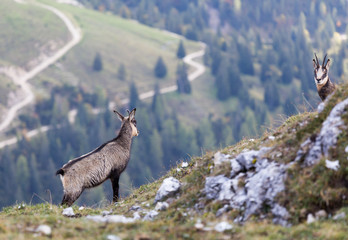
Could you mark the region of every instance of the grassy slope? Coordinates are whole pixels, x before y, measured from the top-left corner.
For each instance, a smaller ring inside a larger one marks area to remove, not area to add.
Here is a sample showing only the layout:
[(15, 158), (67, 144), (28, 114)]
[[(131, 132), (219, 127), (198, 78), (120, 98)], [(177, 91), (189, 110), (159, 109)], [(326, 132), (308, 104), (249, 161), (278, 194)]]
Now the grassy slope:
[[(239, 210), (232, 210), (218, 219), (214, 216), (216, 212), (224, 204), (203, 199), (204, 195), (200, 190), (204, 188), (205, 177), (209, 175), (228, 174), (230, 170), (229, 163), (216, 168), (211, 172), (213, 153), (208, 153), (201, 157), (196, 157), (192, 159), (188, 167), (178, 173), (175, 168), (168, 172), (167, 175), (154, 182), (135, 190), (117, 206), (110, 205), (107, 210), (112, 209), (114, 214), (123, 214), (127, 216), (133, 216), (129, 208), (136, 204), (150, 210), (154, 208), (153, 200), (157, 190), (165, 177), (173, 176), (181, 180), (183, 186), (179, 195), (165, 212), (161, 212), (154, 222), (139, 222), (132, 224), (96, 224), (81, 218), (71, 219), (62, 217), (60, 208), (46, 204), (27, 207), (23, 209), (16, 207), (5, 208), (0, 214), (0, 237), (30, 238), (34, 235), (29, 230), (41, 224), (49, 224), (53, 229), (53, 238), (58, 239), (72, 238), (103, 239), (109, 234), (114, 234), (122, 238), (131, 239), (142, 236), (147, 236), (153, 238), (178, 239), (220, 239), (233, 237), (237, 239), (345, 239), (348, 218), (336, 221), (331, 218), (319, 221), (309, 225), (305, 223), (305, 216), (320, 209), (325, 209), (330, 215), (343, 211), (348, 213), (347, 200), (341, 194), (348, 194), (345, 187), (348, 168), (347, 155), (344, 149), (348, 144), (348, 133), (343, 131), (339, 136), (337, 146), (331, 150), (329, 159), (339, 159), (341, 167), (338, 171), (327, 170), (324, 159), (317, 165), (308, 168), (304, 168), (297, 164), (288, 170), (289, 177), (286, 183), (287, 190), (278, 197), (280, 202), (285, 205), (291, 214), (290, 222), (295, 225), (289, 228), (273, 225), (269, 219), (259, 220), (253, 218), (243, 226), (234, 225), (233, 229), (223, 233), (199, 231), (193, 227), (199, 217), (205, 225), (226, 220), (230, 222), (239, 214)], [(260, 138), (254, 141), (244, 140), (233, 146), (225, 148), (221, 151), (235, 156), (244, 149), (257, 149), (261, 146), (272, 146), (273, 150), (269, 154), (269, 158), (281, 162), (289, 162), (293, 160), (302, 142), (313, 134), (320, 131), (321, 125), (335, 105), (348, 97), (348, 89), (347, 84), (339, 87), (338, 91), (330, 100), (321, 114), (309, 113), (293, 116), (286, 120), (283, 125), (271, 133), (267, 132)], [(89, 208), (79, 211), (76, 205), (73, 210), (81, 216), (99, 214), (105, 209), (93, 209)], [(194, 205), (200, 201), (204, 203), (204, 210), (199, 214), (192, 210)], [(348, 114), (344, 114), (343, 119), (348, 125)], [(269, 140), (270, 135), (275, 136), (275, 140)], [(149, 207), (146, 207), (145, 203), (149, 203)]]
[[(179, 39), (168, 33), (143, 25), (131, 20), (127, 20), (107, 13), (102, 13), (87, 9), (73, 7), (69, 5), (59, 4), (49, 0), (43, 2), (56, 7), (61, 10), (77, 22), (78, 26), (82, 29), (83, 35), (82, 42), (70, 51), (60, 62), (59, 67), (53, 66), (48, 69), (43, 73), (34, 81), (34, 85), (40, 87), (44, 83), (58, 84), (64, 82), (71, 84), (80, 84), (92, 90), (98, 87), (105, 88), (110, 95), (112, 101), (116, 96), (121, 97), (128, 96), (129, 84), (131, 80), (136, 83), (139, 92), (151, 90), (154, 88), (154, 84), (158, 81), (162, 86), (175, 84), (175, 73), (177, 64), (176, 51), (179, 43)], [(166, 78), (162, 80), (157, 80), (153, 74), (153, 68), (159, 56), (162, 56), (168, 68), (168, 74)], [(92, 63), (97, 52), (101, 53), (103, 64), (103, 71), (99, 72), (92, 71)], [(127, 81), (122, 81), (117, 78), (117, 72), (118, 68), (121, 63), (125, 65), (128, 77)], [(199, 43), (184, 40), (187, 53), (193, 52), (200, 49)]]
[(12, 0), (2, 0), (0, 3), (0, 29), (0, 65), (13, 65), (22, 67), (26, 67), (27, 63), (34, 58), (37, 58), (44, 49), (48, 50), (47, 42), (54, 41), (56, 49), (60, 47), (70, 38), (70, 36), (64, 24), (56, 15), (51, 12), (31, 4), (20, 4), (16, 3)]

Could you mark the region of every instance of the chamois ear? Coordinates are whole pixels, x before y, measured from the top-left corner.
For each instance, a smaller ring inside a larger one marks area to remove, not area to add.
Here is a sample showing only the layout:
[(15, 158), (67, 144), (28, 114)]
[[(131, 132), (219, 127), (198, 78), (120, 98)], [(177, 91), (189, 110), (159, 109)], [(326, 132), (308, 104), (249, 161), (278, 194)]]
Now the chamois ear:
[(317, 68), (317, 64), (314, 58), (313, 61), (313, 66), (315, 70)]
[[(134, 119), (136, 111), (136, 108), (134, 108), (129, 114), (129, 118), (130, 120)], [(129, 112), (129, 111), (128, 110), (128, 112)]]
[(114, 112), (118, 117), (122, 122), (124, 120), (124, 116), (117, 111), (115, 109)]
[(330, 59), (328, 59), (326, 64), (325, 67), (328, 71), (329, 70), (330, 64)]

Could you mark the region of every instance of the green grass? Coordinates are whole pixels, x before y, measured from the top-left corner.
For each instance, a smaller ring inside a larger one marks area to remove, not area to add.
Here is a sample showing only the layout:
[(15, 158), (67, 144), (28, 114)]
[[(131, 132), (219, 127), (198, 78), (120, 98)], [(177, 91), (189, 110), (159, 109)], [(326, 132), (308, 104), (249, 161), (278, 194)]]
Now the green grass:
[[(55, 205), (45, 204), (24, 207), (19, 209), (17, 205), (5, 208), (0, 213), (0, 238), (27, 239), (35, 238), (32, 230), (41, 224), (46, 224), (52, 227), (53, 232), (51, 237), (55, 239), (105, 239), (107, 235), (113, 234), (125, 239), (138, 239), (142, 237), (147, 237), (153, 239), (298, 239), (346, 239), (346, 229), (348, 218), (335, 221), (330, 217), (311, 224), (306, 224), (306, 217), (308, 213), (313, 213), (324, 208), (331, 216), (343, 211), (348, 215), (347, 200), (341, 196), (347, 196), (346, 179), (348, 167), (347, 160), (348, 154), (344, 150), (348, 143), (348, 134), (344, 132), (339, 135), (337, 147), (332, 149), (330, 153), (330, 159), (339, 159), (341, 167), (338, 171), (333, 171), (326, 168), (323, 160), (318, 164), (311, 167), (301, 167), (301, 163), (293, 165), (288, 171), (288, 177), (286, 183), (286, 190), (278, 196), (278, 201), (290, 211), (292, 227), (287, 228), (272, 224), (271, 218), (260, 220), (253, 216), (245, 225), (233, 225), (233, 229), (222, 233), (211, 231), (206, 232), (195, 228), (195, 223), (200, 219), (205, 226), (212, 226), (223, 220), (232, 223), (240, 210), (232, 210), (218, 219), (215, 215), (218, 209), (222, 207), (223, 203), (205, 199), (202, 191), (206, 177), (221, 174), (229, 175), (230, 167), (228, 163), (217, 166), (211, 171), (210, 167), (214, 164), (212, 160), (214, 153), (210, 152), (200, 157), (194, 157), (190, 162), (188, 167), (177, 172), (175, 167), (158, 180), (135, 189), (129, 196), (121, 200), (117, 206), (109, 205), (103, 208), (86, 208), (78, 211), (78, 206), (73, 206), (78, 218), (66, 218), (61, 215), (62, 209)], [(270, 146), (274, 149), (268, 154), (270, 159), (284, 163), (292, 161), (302, 142), (308, 137), (320, 131), (321, 125), (328, 115), (334, 105), (348, 97), (347, 85), (340, 86), (322, 113), (307, 113), (293, 116), (286, 120), (283, 125), (271, 132), (265, 132), (263, 136), (253, 141), (246, 139), (232, 146), (226, 148), (221, 151), (235, 156), (245, 149), (258, 149), (262, 146)], [(179, 194), (173, 200), (168, 209), (160, 213), (153, 222), (137, 222), (130, 224), (114, 224), (96, 223), (86, 220), (83, 216), (100, 214), (104, 210), (113, 210), (113, 214), (121, 214), (131, 218), (133, 213), (129, 209), (135, 205), (139, 205), (144, 209), (150, 210), (155, 208), (154, 197), (164, 178), (171, 176), (179, 179), (183, 184)], [(197, 203), (201, 203), (203, 207), (198, 211), (194, 210)], [(348, 125), (348, 114), (344, 114), (343, 119)], [(269, 135), (276, 136), (275, 140), (268, 139)]]
[[(81, 43), (74, 47), (64, 58), (59, 61), (59, 65), (53, 66), (48, 69), (37, 77), (32, 83), (37, 87), (48, 86), (56, 84), (68, 83), (74, 85), (78, 84), (83, 86), (92, 91), (98, 87), (105, 88), (111, 100), (116, 100), (128, 96), (129, 86), (131, 80), (135, 82), (139, 92), (153, 90), (155, 83), (159, 82), (161, 86), (166, 86), (175, 84), (175, 74), (178, 61), (176, 57), (176, 51), (180, 40), (163, 31), (140, 24), (132, 20), (127, 20), (114, 15), (109, 14), (82, 8), (78, 8), (64, 4), (58, 4), (54, 1), (44, 0), (43, 3), (51, 5), (59, 9), (68, 15), (81, 28), (83, 35)], [(168, 69), (168, 73), (165, 79), (159, 80), (154, 77), (153, 69), (159, 56), (162, 56)], [(93, 71), (92, 64), (95, 56), (98, 51), (101, 55), (103, 64), (103, 70), (99, 72)], [(125, 66), (128, 78), (127, 81), (122, 81), (117, 78), (117, 69), (122, 62)], [(191, 53), (200, 49), (199, 44), (194, 42), (185, 40), (184, 43), (187, 53)], [(45, 91), (41, 91), (40, 94), (44, 94)]]
[(16, 86), (13, 83), (9, 78), (5, 76), (0, 74), (0, 106), (7, 106), (8, 96), (9, 92), (15, 90), (16, 90)]
[(32, 4), (19, 4), (11, 0), (2, 0), (0, 3), (0, 24), (1, 28), (0, 35), (0, 65), (13, 65), (27, 68), (33, 67), (28, 64), (32, 59), (37, 58), (43, 50), (49, 51), (48, 42), (53, 43), (55, 46), (53, 50), (60, 48), (68, 39), (70, 37), (64, 23), (53, 13)]

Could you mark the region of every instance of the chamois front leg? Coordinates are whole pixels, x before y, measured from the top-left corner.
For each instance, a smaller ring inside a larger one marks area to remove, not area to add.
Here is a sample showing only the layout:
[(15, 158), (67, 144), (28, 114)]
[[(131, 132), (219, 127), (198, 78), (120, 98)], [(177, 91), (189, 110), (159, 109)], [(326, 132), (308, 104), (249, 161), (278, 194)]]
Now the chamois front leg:
[(111, 178), (110, 178), (112, 183), (113, 193), (113, 202), (118, 202), (119, 196), (119, 175), (115, 174), (116, 175), (111, 176)]

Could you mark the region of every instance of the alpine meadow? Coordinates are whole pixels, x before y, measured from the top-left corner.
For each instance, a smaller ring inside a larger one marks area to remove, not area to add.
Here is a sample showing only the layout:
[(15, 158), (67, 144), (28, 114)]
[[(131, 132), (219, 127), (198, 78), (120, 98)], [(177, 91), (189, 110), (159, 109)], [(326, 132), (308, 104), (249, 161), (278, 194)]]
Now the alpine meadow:
[(294, 0), (139, 0), (1, 0), (0, 5), (0, 207), (0, 239), (194, 239), (346, 239), (346, 225), (348, 221), (348, 90), (348, 1)]

